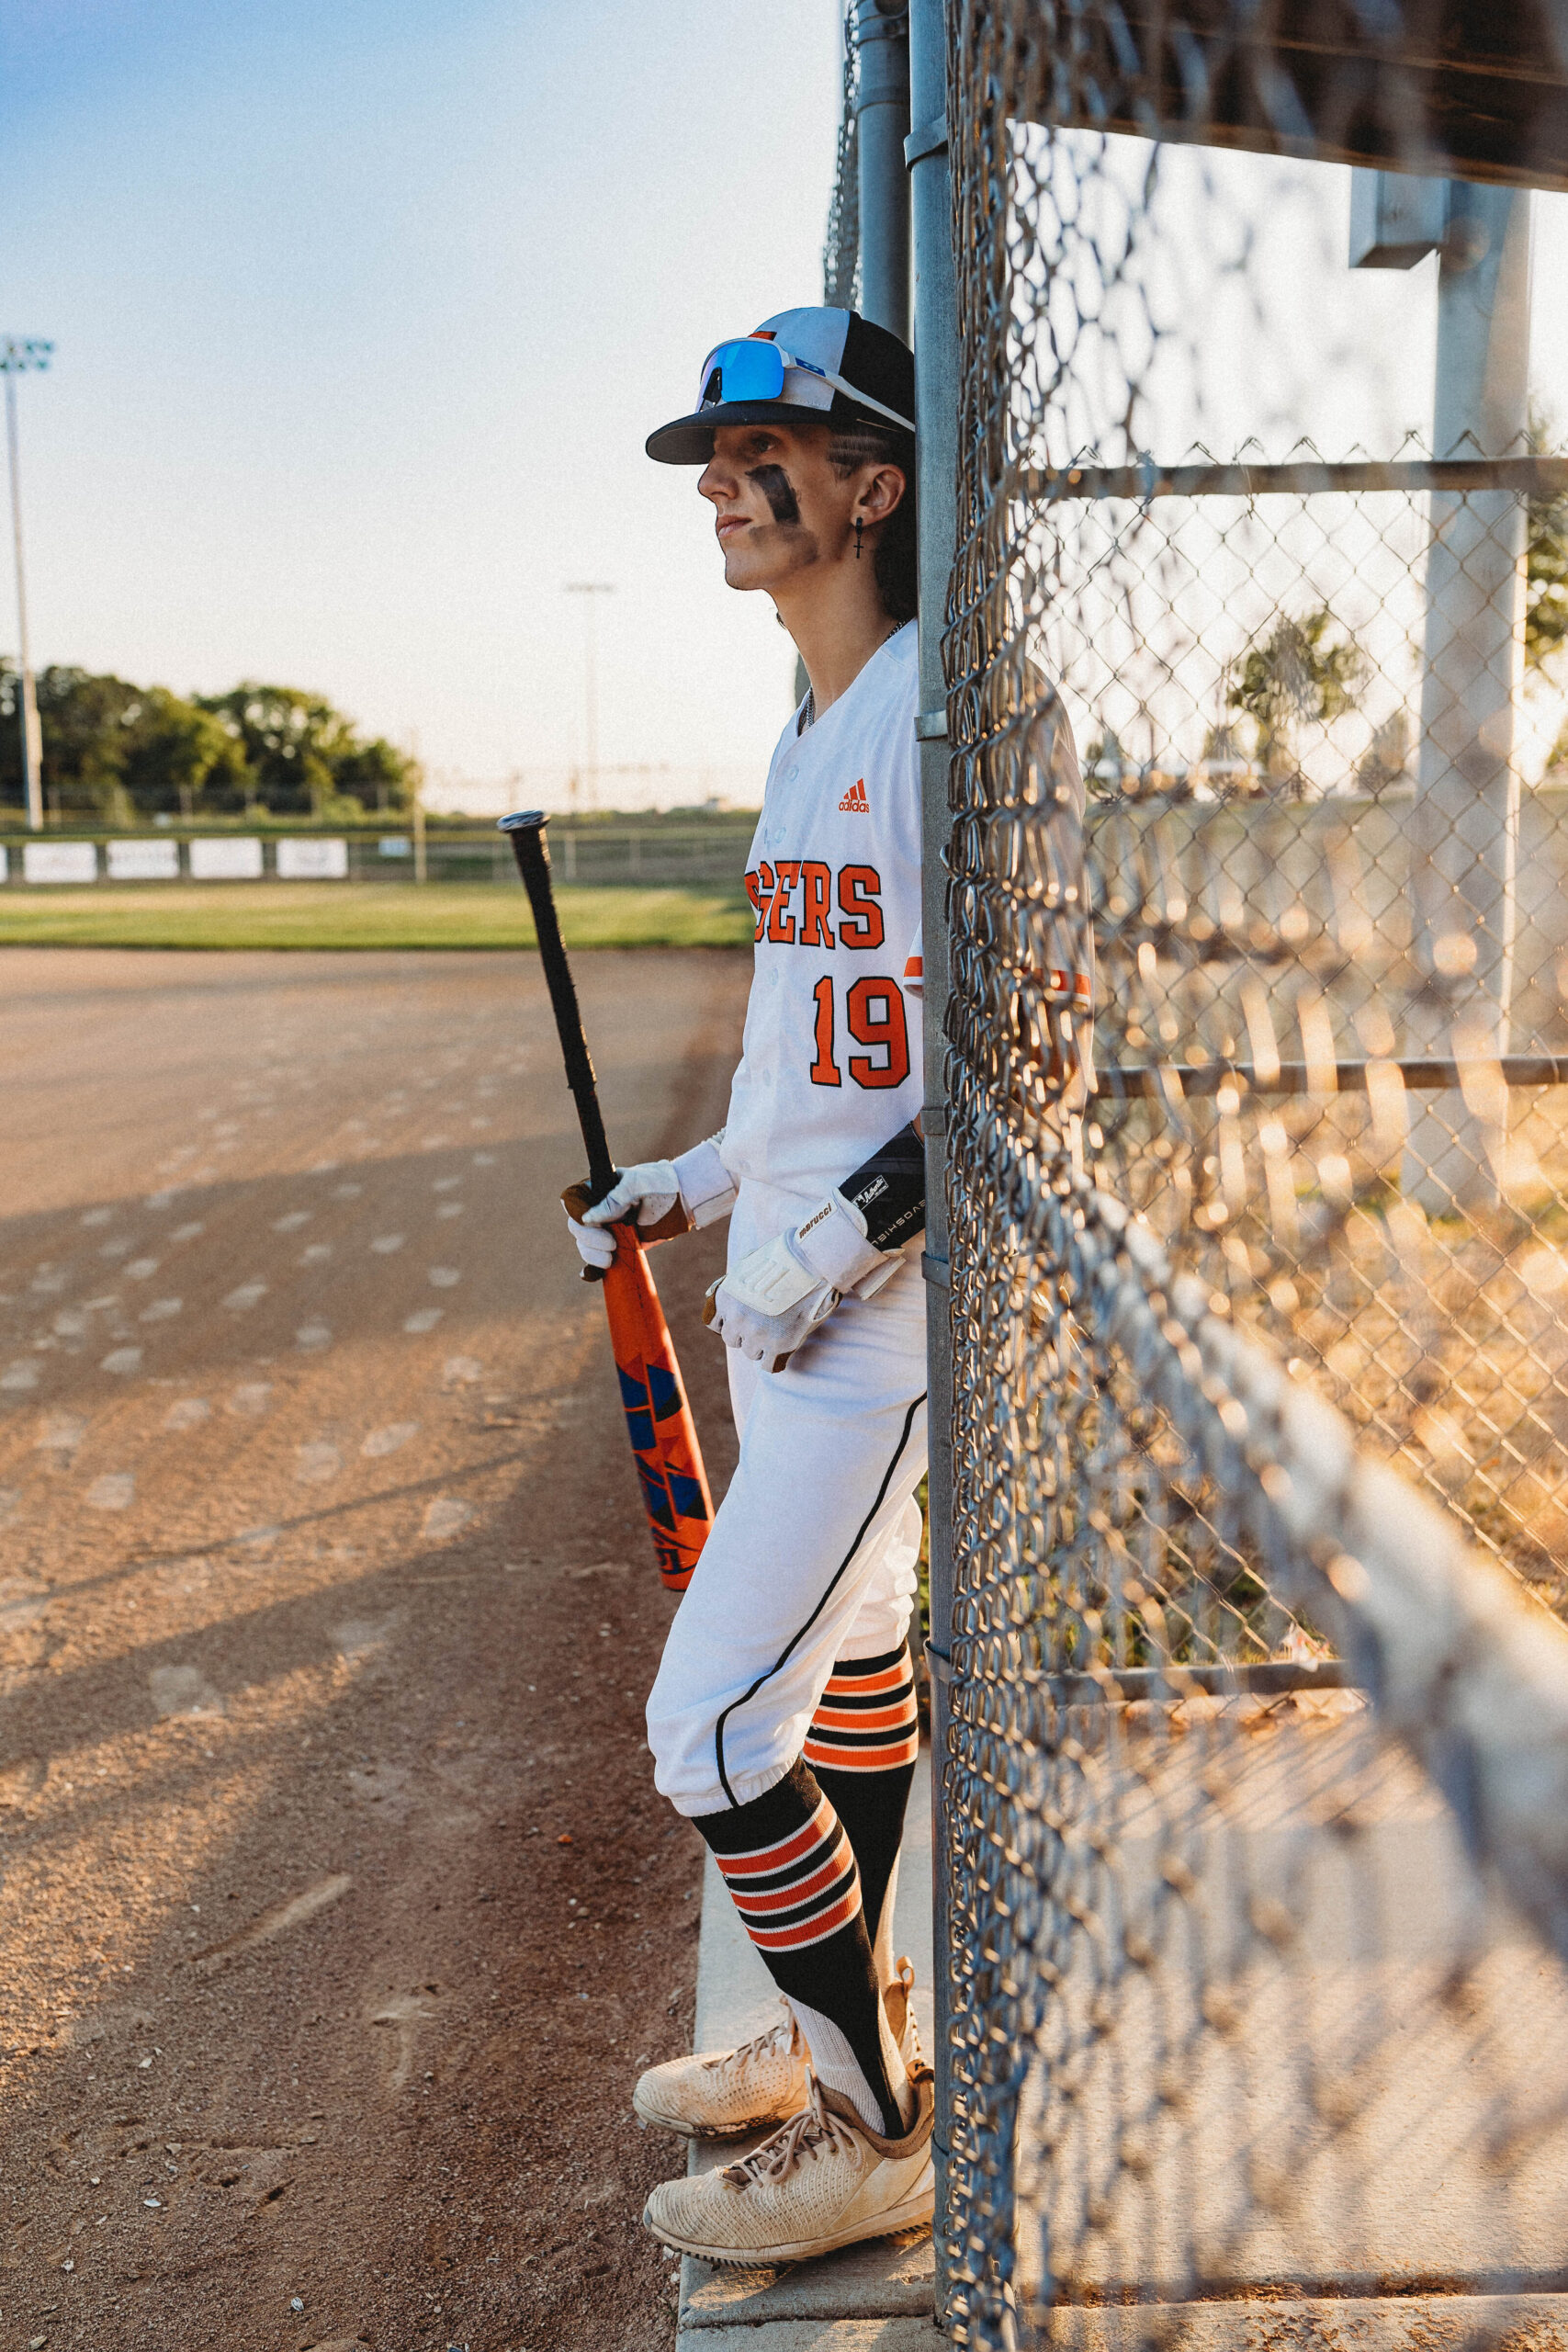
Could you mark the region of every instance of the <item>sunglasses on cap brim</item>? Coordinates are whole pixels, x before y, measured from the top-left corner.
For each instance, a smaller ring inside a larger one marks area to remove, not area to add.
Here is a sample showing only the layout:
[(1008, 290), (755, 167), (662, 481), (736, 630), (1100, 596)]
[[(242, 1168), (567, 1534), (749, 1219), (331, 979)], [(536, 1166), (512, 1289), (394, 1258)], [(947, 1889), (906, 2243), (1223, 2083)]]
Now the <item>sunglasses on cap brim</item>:
[[(783, 400), (786, 368), (794, 368), (815, 377), (905, 432), (915, 433), (914, 422), (873, 398), (840, 376), (791, 354), (775, 343), (749, 338), (722, 343), (708, 355), (702, 370), (698, 408)], [(805, 411), (807, 417), (817, 413)]]

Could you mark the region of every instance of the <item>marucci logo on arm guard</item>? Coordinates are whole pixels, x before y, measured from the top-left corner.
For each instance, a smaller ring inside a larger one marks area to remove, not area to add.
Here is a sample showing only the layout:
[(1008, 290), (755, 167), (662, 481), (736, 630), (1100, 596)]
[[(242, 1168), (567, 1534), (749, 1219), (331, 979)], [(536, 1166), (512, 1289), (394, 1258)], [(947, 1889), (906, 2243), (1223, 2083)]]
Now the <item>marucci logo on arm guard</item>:
[(925, 1165), (923, 1139), (911, 1121), (878, 1149), (863, 1166), (841, 1182), (838, 1191), (860, 1213), (865, 1223), (866, 1237), (874, 1248), (894, 1250), (925, 1228)]

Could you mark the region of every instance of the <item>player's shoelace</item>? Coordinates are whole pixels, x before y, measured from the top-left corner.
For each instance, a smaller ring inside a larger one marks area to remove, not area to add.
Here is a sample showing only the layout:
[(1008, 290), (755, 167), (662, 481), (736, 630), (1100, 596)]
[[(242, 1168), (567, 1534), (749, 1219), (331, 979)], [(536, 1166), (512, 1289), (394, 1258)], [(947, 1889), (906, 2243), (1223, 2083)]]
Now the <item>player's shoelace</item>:
[(708, 2062), (705, 2070), (722, 2074), (728, 2070), (739, 2073), (752, 2060), (773, 2055), (792, 2054), (801, 2048), (799, 2028), (787, 2001), (781, 1996), (780, 2006), (785, 2012), (784, 2018), (773, 2027), (739, 2046), (734, 2050)]
[(808, 2155), (814, 2162), (820, 2149), (857, 2154), (856, 2134), (832, 2112), (822, 2108), (817, 2078), (811, 2077), (807, 2105), (751, 2154), (725, 2168), (723, 2178), (738, 2190), (766, 2182), (784, 2182), (797, 2169)]
[(923, 2052), (912, 2003), (915, 1973), (912, 1962), (904, 1955), (896, 1963), (895, 1976), (888, 1989), (895, 1985), (902, 1987), (905, 2004), (905, 2021), (903, 2052), (907, 2067), (912, 2072), (924, 2065)]

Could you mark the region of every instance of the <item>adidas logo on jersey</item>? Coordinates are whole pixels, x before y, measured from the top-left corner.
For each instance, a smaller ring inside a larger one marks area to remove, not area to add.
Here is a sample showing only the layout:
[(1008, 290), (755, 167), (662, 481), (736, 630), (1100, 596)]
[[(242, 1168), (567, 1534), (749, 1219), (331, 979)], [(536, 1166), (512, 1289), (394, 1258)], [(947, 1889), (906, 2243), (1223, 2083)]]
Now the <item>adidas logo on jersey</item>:
[(870, 813), (863, 778), (853, 784), (838, 805), (840, 812)]

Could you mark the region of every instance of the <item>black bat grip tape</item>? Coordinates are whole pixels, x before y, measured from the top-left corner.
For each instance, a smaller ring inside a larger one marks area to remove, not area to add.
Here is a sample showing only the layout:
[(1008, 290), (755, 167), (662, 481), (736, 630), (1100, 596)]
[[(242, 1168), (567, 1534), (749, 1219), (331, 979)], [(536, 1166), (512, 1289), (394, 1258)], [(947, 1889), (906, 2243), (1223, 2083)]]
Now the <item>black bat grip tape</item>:
[[(588, 1161), (590, 1203), (603, 1199), (613, 1188), (617, 1173), (610, 1154), (596, 1091), (596, 1080), (554, 902), (545, 811), (525, 811), (503, 817), (497, 827), (509, 836), (518, 869), (528, 896), (570, 1089), (573, 1095)], [(584, 1267), (584, 1280), (603, 1280), (602, 1269)]]

